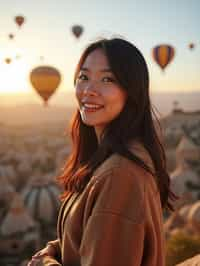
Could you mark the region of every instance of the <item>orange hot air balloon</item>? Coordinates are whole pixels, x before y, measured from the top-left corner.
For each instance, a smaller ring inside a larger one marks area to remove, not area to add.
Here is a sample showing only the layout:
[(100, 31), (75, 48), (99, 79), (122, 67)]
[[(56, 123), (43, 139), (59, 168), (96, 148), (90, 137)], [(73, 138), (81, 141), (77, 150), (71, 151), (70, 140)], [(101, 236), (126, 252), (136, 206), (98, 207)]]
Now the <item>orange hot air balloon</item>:
[(12, 58), (5, 58), (5, 62), (8, 64), (10, 64), (12, 60), (10, 59)]
[(19, 15), (15, 17), (15, 21), (18, 26), (21, 27), (25, 20), (24, 16)]
[(8, 35), (9, 39), (14, 39), (14, 34), (11, 33)]
[(47, 105), (49, 99), (53, 94), (56, 90), (60, 83), (61, 79), (61, 75), (59, 71), (55, 68), (50, 66), (38, 66), (31, 71), (30, 76), (30, 80), (32, 85), (36, 91), (42, 98), (44, 100), (44, 104)]
[(83, 31), (83, 27), (80, 25), (73, 25), (72, 27), (72, 31), (76, 38), (78, 38), (82, 35)]
[(155, 47), (154, 47), (152, 52), (153, 58), (156, 62), (161, 68), (164, 72), (164, 70), (169, 63), (173, 60), (175, 53), (175, 48), (169, 45), (163, 44), (164, 45), (159, 45)]
[(188, 47), (189, 47), (190, 50), (193, 50), (195, 48), (195, 44), (193, 43), (189, 43)]

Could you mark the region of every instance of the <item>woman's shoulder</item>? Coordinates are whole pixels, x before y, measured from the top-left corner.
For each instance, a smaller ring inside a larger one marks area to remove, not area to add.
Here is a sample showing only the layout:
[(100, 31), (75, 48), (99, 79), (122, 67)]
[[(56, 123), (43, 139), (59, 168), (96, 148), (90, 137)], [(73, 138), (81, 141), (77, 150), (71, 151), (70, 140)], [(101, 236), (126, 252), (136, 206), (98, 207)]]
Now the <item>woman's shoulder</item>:
[[(118, 172), (129, 173), (142, 172), (146, 172), (146, 170), (145, 170), (135, 162), (131, 160), (128, 159), (120, 154), (114, 153), (107, 159), (95, 170), (94, 175), (99, 177), (102, 176), (107, 175), (111, 173), (117, 169)], [(153, 171), (154, 167), (153, 168), (153, 163), (149, 154), (146, 150), (143, 145), (137, 142), (134, 142), (130, 144), (128, 148), (131, 153), (135, 155), (140, 159)]]
[[(96, 182), (100, 182), (106, 184), (112, 182), (113, 186), (120, 186), (122, 191), (126, 186), (130, 186), (134, 185), (134, 187), (142, 191), (147, 187), (151, 188), (153, 191), (157, 191), (157, 187), (155, 177), (148, 172), (134, 161), (130, 160), (123, 156), (118, 154), (113, 154), (106, 160), (94, 171), (92, 179)], [(149, 168), (154, 169), (152, 160), (150, 156), (143, 146), (139, 143), (133, 143), (130, 147), (130, 151), (135, 155), (141, 159)]]
[(141, 142), (137, 141), (133, 141), (129, 143), (128, 148), (129, 149), (131, 153), (135, 155), (145, 163), (147, 167), (152, 170), (153, 173), (155, 171), (153, 162), (151, 157), (149, 153)]
[(93, 181), (94, 181), (90, 195), (90, 200), (92, 196), (95, 200), (95, 206), (94, 213), (101, 213), (103, 212), (116, 214), (127, 218), (132, 221), (142, 222), (144, 218), (145, 191), (146, 187), (147, 179), (147, 171), (145, 170), (134, 162), (118, 154), (113, 154), (101, 165), (98, 168), (94, 173), (93, 177)]
[[(153, 179), (153, 176), (135, 162), (128, 159), (118, 154), (113, 154), (97, 168), (93, 174), (90, 187), (88, 187), (89, 202), (95, 202), (95, 204), (87, 204), (88, 206), (95, 205), (94, 213), (105, 212), (114, 213), (128, 218), (133, 221), (141, 221), (144, 219), (145, 199), (145, 195), (153, 195), (147, 191), (151, 191), (154, 192), (156, 188), (156, 184)], [(138, 147), (138, 150), (142, 151)], [(138, 158), (140, 156), (137, 154)]]

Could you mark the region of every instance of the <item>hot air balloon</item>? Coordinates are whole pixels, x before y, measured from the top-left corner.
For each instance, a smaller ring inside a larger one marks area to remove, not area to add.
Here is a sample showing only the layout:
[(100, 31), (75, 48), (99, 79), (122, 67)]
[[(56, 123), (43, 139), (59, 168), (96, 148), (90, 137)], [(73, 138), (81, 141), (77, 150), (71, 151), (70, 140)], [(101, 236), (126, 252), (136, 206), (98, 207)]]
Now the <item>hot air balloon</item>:
[(15, 17), (15, 21), (18, 26), (21, 27), (25, 20), (24, 16), (19, 15)]
[(15, 57), (17, 60), (21, 58), (21, 55), (17, 54)]
[(10, 40), (14, 39), (14, 34), (11, 33), (8, 35), (9, 39), (12, 39)]
[(154, 47), (152, 52), (153, 58), (156, 62), (161, 68), (164, 72), (164, 70), (169, 63), (171, 62), (174, 57), (175, 53), (175, 49), (172, 46), (163, 44), (164, 45), (159, 45), (155, 47)]
[(12, 60), (10, 59), (12, 58), (5, 58), (5, 62), (8, 64), (10, 64)]
[(72, 27), (72, 31), (76, 38), (79, 38), (83, 32), (83, 27), (80, 25), (73, 25)]
[(41, 56), (39, 57), (41, 62), (44, 61), (44, 56)]
[(55, 68), (50, 66), (38, 66), (31, 71), (30, 76), (30, 80), (32, 85), (36, 91), (42, 98), (44, 101), (44, 103), (46, 106), (49, 99), (53, 94), (56, 90), (60, 83), (61, 79), (61, 75), (59, 71)]
[(193, 43), (189, 43), (188, 47), (189, 47), (190, 50), (193, 50), (195, 48), (195, 44)]

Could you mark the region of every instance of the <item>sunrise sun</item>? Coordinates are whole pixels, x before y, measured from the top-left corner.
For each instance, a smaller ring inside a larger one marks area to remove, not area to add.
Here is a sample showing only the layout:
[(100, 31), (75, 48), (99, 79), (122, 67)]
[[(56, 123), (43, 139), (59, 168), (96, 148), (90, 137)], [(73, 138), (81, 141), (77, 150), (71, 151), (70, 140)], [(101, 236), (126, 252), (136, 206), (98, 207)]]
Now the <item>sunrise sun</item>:
[(16, 54), (7, 56), (6, 54), (0, 54), (0, 93), (16, 93), (26, 91), (28, 90), (29, 84), (28, 76), (29, 74), (29, 69), (28, 65), (26, 61), (20, 54)]

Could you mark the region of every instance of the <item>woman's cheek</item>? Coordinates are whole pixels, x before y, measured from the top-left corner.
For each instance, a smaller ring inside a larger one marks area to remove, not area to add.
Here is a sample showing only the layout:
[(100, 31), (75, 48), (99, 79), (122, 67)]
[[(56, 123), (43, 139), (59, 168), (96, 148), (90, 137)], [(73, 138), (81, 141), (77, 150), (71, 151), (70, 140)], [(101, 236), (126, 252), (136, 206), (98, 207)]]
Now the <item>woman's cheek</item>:
[(77, 99), (80, 99), (81, 95), (81, 89), (79, 85), (76, 85), (75, 88), (75, 94)]

